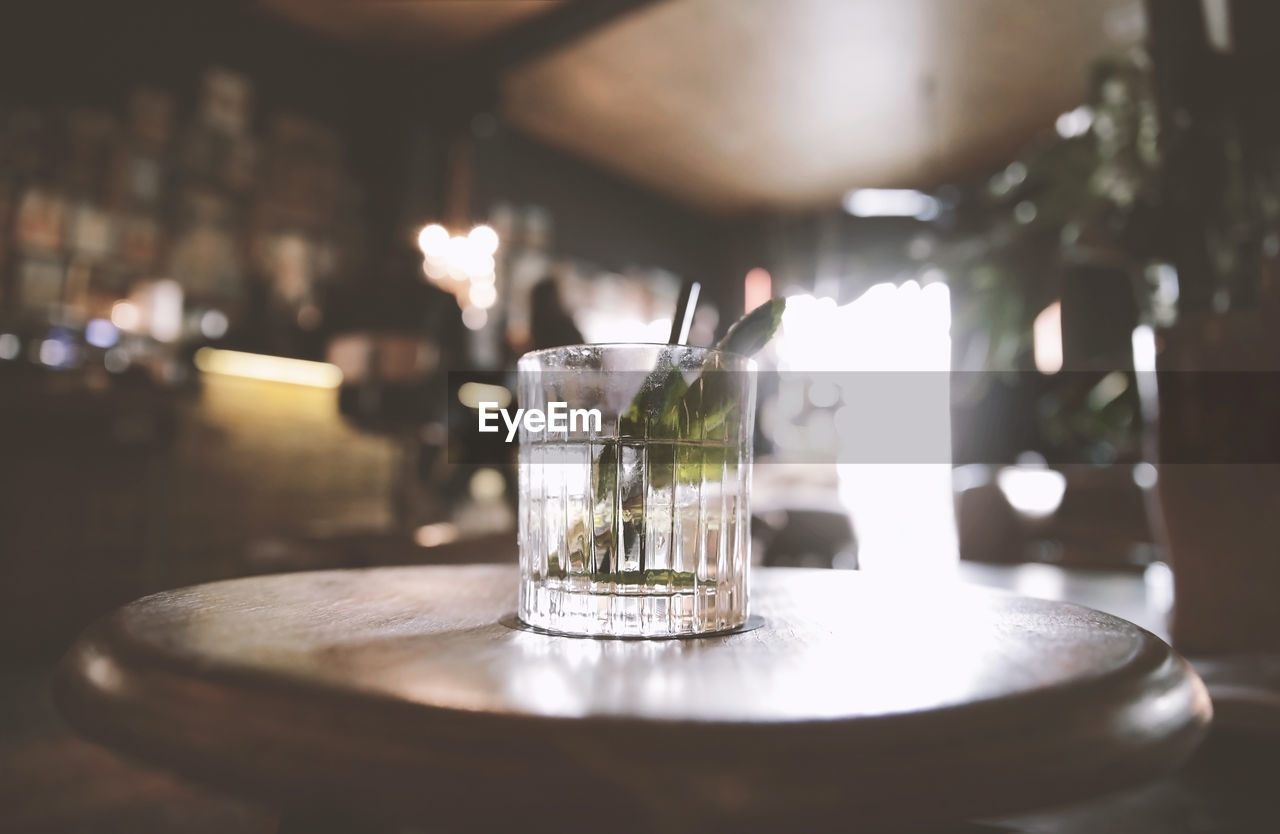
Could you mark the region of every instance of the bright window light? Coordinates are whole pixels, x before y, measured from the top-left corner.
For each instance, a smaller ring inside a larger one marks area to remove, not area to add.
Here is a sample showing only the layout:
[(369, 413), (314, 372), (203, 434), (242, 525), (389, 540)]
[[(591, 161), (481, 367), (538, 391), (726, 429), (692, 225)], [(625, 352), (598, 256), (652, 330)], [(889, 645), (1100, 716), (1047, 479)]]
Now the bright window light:
[(1055, 122), (1055, 129), (1062, 138), (1073, 138), (1083, 135), (1089, 131), (1093, 122), (1093, 114), (1091, 108), (1083, 105), (1070, 111), (1065, 112), (1058, 116)]
[(938, 201), (933, 197), (920, 191), (909, 189), (856, 189), (845, 194), (842, 205), (848, 213), (858, 217), (910, 217), (924, 221), (935, 219), (939, 215), (940, 207)]
[(1044, 374), (1055, 374), (1062, 370), (1064, 360), (1060, 301), (1054, 301), (1038, 314), (1033, 323), (1033, 355), (1035, 365), (1038, 371)]
[[(840, 385), (842, 405), (830, 423), (814, 420), (792, 432), (787, 442), (803, 448), (830, 446), (832, 433), (837, 450), (838, 497), (852, 518), (859, 542), (859, 563), (865, 569), (924, 580), (952, 575), (958, 559), (950, 462), (950, 299), (947, 284), (907, 282), (900, 286), (885, 282), (871, 287), (859, 298), (841, 307), (833, 299), (802, 295), (789, 298), (777, 344), (779, 367), (784, 371), (777, 408), (791, 417), (777, 422), (795, 427), (816, 384), (821, 402), (829, 401), (831, 392), (821, 390), (824, 384)], [(868, 463), (869, 453), (887, 433), (909, 431), (922, 463)], [(905, 385), (916, 398), (912, 425), (902, 426), (900, 404), (885, 400), (887, 390), (902, 390)]]
[(1060, 506), (1066, 491), (1066, 478), (1062, 473), (1040, 465), (1018, 465), (1002, 468), (997, 474), (997, 485), (1012, 507), (1018, 512), (1030, 518), (1045, 518), (1053, 514)]

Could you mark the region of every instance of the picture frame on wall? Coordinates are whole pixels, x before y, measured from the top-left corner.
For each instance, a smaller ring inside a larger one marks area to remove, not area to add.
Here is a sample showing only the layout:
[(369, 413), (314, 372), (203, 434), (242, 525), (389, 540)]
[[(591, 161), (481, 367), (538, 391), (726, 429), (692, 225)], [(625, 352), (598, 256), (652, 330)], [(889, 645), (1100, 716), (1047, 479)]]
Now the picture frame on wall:
[(48, 313), (62, 304), (64, 296), (64, 285), (66, 273), (66, 264), (61, 257), (42, 254), (23, 257), (17, 267), (17, 296), (20, 309), (35, 313)]
[(66, 201), (52, 190), (36, 187), (27, 189), (20, 198), (15, 223), (15, 237), (19, 246), (26, 251), (39, 252), (55, 252), (63, 244), (67, 213)]

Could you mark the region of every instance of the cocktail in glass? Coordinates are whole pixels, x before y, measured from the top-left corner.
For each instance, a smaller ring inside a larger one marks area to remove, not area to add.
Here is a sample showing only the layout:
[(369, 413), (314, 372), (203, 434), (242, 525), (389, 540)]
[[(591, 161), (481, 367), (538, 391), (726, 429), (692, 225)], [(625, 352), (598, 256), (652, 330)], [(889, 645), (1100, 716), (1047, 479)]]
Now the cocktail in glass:
[(562, 416), (554, 429), (535, 430), (539, 422), (521, 424), (519, 462), (521, 584), (518, 615), (528, 625), (557, 633), (606, 637), (673, 637), (729, 631), (746, 623), (750, 528), (749, 501), (755, 397), (755, 363), (749, 358), (712, 349), (681, 346), (622, 344), (564, 347), (528, 354), (519, 361), (519, 407)]

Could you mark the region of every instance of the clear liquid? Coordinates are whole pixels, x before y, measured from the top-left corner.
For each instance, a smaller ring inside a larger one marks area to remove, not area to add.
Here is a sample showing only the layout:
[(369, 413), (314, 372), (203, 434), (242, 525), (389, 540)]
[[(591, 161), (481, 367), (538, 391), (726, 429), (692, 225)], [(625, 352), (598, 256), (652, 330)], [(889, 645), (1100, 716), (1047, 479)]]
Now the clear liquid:
[(609, 440), (532, 444), (521, 448), (520, 485), (520, 541), (522, 576), (519, 616), (527, 623), (550, 630), (581, 634), (624, 636), (667, 636), (724, 630), (741, 625), (746, 619), (746, 572), (751, 544), (746, 500), (751, 466), (739, 445), (702, 442)]

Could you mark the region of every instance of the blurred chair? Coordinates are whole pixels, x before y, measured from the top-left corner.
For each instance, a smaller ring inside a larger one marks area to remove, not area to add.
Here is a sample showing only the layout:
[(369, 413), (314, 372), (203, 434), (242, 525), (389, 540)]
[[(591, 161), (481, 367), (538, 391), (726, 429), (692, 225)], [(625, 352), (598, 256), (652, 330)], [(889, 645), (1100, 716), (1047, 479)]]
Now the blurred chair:
[(763, 564), (771, 566), (810, 567), (856, 569), (858, 565), (856, 537), (848, 515), (844, 512), (825, 509), (793, 508), (766, 512), (755, 517), (752, 523), (753, 534), (763, 552)]
[(962, 560), (995, 563), (1052, 562), (1071, 567), (1113, 570), (1139, 570), (1154, 560), (1157, 553), (1146, 515), (1142, 490), (1134, 481), (1133, 466), (1122, 464), (1106, 466), (1074, 465), (1051, 469), (1032, 466), (1027, 474), (1051, 476), (1057, 480), (1057, 493), (1049, 495), (1034, 482), (1001, 478), (1003, 468), (975, 465), (957, 467), (954, 475), (957, 529)]

